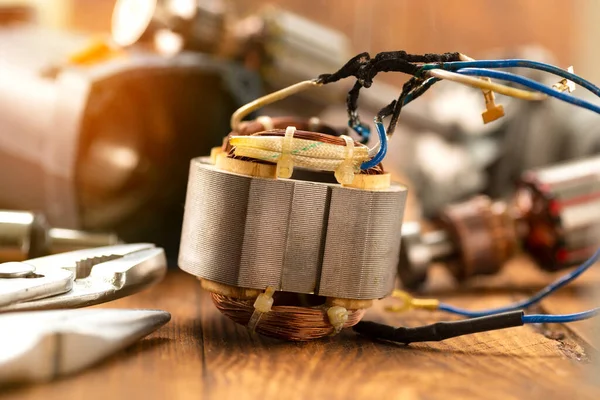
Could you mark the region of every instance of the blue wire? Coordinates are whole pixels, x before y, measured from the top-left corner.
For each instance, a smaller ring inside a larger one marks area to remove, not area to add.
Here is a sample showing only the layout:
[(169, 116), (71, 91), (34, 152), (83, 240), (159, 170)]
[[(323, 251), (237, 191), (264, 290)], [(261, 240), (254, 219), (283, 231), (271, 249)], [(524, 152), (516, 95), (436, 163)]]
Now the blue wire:
[(375, 120), (375, 126), (378, 133), (380, 144), (380, 148), (377, 154), (370, 160), (365, 162), (361, 165), (361, 169), (365, 170), (366, 169), (372, 168), (376, 166), (382, 161), (385, 156), (387, 152), (387, 136), (383, 122)]
[(369, 127), (363, 124), (358, 124), (352, 125), (350, 120), (348, 124), (350, 128), (352, 128), (361, 138), (361, 143), (365, 144), (368, 140), (371, 132)]
[(440, 303), (439, 310), (471, 318), (507, 312), (526, 308), (537, 303), (557, 290), (573, 281), (593, 265), (600, 259), (600, 247), (590, 258), (574, 270), (547, 286), (531, 297), (522, 301), (498, 308), (478, 311), (473, 311), (457, 307), (444, 303)]
[(428, 64), (423, 67), (424, 70), (438, 68), (448, 70), (455, 70), (465, 68), (526, 68), (539, 70), (551, 73), (560, 77), (568, 79), (594, 93), (595, 95), (600, 96), (600, 88), (589, 81), (575, 74), (555, 66), (545, 63), (521, 59), (510, 59), (506, 60), (484, 60), (468, 61), (452, 62), (436, 64)]
[(522, 317), (523, 324), (546, 323), (566, 323), (588, 319), (596, 316), (600, 314), (600, 308), (595, 308), (590, 310), (582, 312), (572, 314), (558, 315), (548, 315), (538, 314), (526, 315)]
[(510, 73), (502, 71), (498, 71), (486, 69), (472, 68), (465, 68), (455, 71), (459, 74), (473, 76), (485, 77), (497, 79), (514, 82), (556, 98), (571, 104), (588, 109), (597, 113), (600, 114), (600, 106), (563, 92), (558, 91), (542, 84), (534, 80)]
[[(501, 71), (488, 70), (482, 68), (504, 68), (521, 67), (542, 70), (566, 78), (600, 96), (600, 88), (592, 83), (577, 75), (552, 65), (528, 60), (514, 59), (510, 60), (486, 60), (429, 64), (424, 66), (423, 70), (438, 68), (450, 70), (455, 70), (459, 73), (466, 75), (486, 77), (514, 82), (559, 99), (568, 103), (585, 108), (600, 114), (600, 106), (548, 87), (528, 78)], [(376, 128), (378, 132), (381, 145), (380, 150), (374, 158), (362, 164), (361, 169), (372, 168), (382, 161), (387, 151), (387, 137), (384, 126), (380, 123), (376, 123)], [(368, 140), (371, 131), (367, 126), (360, 124), (350, 126), (364, 141)], [(426, 90), (440, 80), (436, 78), (430, 78), (423, 83), (424, 89)], [(403, 105), (408, 104), (414, 100), (412, 92), (405, 99)], [(483, 67), (481, 68), (467, 68), (469, 67)]]

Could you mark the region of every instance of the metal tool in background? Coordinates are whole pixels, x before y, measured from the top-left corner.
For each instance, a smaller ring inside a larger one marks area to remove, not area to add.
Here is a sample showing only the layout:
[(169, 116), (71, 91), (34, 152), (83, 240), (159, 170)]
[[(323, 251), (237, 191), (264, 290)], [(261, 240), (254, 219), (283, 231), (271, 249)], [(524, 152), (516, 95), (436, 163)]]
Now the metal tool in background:
[(412, 288), (417, 287), (426, 280), (428, 267), (432, 261), (444, 261), (457, 280), (462, 281), (473, 276), (497, 273), (502, 267), (521, 247), (534, 258), (543, 270), (558, 271), (583, 262), (593, 254), (600, 239), (600, 156), (525, 172), (518, 183), (516, 192), (512, 201), (492, 201), (489, 197), (479, 196), (444, 208), (439, 214), (440, 229), (422, 234), (418, 223), (404, 224), (401, 255), (399, 265), (399, 274), (404, 285)]
[(13, 261), (20, 261), (31, 258), (82, 249), (113, 245), (121, 242), (116, 234), (106, 233), (90, 232), (70, 229), (54, 228), (50, 226), (42, 214), (25, 211), (18, 211), (0, 210), (0, 262)]
[[(249, 10), (246, 6), (220, 0), (149, 0), (142, 2), (135, 0), (118, 0), (115, 5), (112, 20), (112, 40), (122, 47), (137, 46), (149, 47), (162, 54), (171, 55), (184, 51), (202, 52), (216, 54), (227, 59), (237, 60), (247, 68), (259, 72), (269, 91), (286, 87), (297, 82), (315, 78), (325, 71), (335, 70), (345, 63), (351, 55), (350, 40), (340, 32), (273, 5)], [(318, 95), (308, 92), (301, 94), (305, 98), (302, 104), (316, 110), (331, 101), (341, 101), (345, 96), (345, 89), (341, 86), (320, 90)], [(238, 17), (238, 8), (243, 9), (244, 17)]]
[(147, 0), (143, 1), (131, 0), (116, 0), (113, 11), (111, 24), (112, 38), (117, 45), (124, 47), (139, 44), (148, 46), (161, 53), (170, 55), (185, 49), (208, 53), (215, 53), (221, 44), (224, 35), (226, 19), (226, 8), (224, 2), (219, 0), (200, 1), (196, 0)]
[(0, 312), (84, 307), (117, 299), (141, 290), (158, 282), (165, 276), (167, 266), (163, 249), (150, 244), (141, 243), (117, 245), (99, 248), (81, 250), (27, 260), (23, 262), (11, 262), (0, 264)]
[(170, 321), (170, 314), (164, 311), (151, 310), (91, 309), (89, 310), (45, 311), (9, 314), (0, 316), (0, 330), (2, 337), (0, 344), (0, 385), (51, 380), (58, 377), (74, 373), (90, 366), (127, 347)]
[(87, 39), (73, 34), (53, 32), (26, 25), (0, 26), (1, 75), (0, 80), (0, 167), (5, 173), (0, 176), (0, 207), (10, 209), (28, 209), (43, 212), (51, 224), (71, 229), (115, 232), (126, 242), (148, 241), (176, 251), (181, 223), (189, 159), (221, 143), (221, 137), (228, 128), (229, 114), (247, 100), (236, 96), (255, 95), (259, 89), (257, 76), (237, 65), (200, 53), (184, 53), (168, 58), (148, 52), (139, 51), (91, 65), (65, 65), (53, 76), (44, 75), (49, 66), (60, 64), (72, 53), (86, 46)]
[[(166, 248), (169, 254), (177, 254), (181, 227), (189, 160), (217, 146), (229, 130), (229, 117), (237, 108), (260, 95), (263, 80), (276, 87), (279, 75), (295, 81), (305, 78), (289, 74), (295, 71), (312, 78), (323, 72), (337, 68), (347, 59), (348, 54), (339, 55), (348, 39), (338, 33), (322, 38), (326, 28), (315, 29), (304, 20), (280, 13), (274, 15), (269, 21), (282, 20), (281, 29), (263, 19), (229, 24), (228, 42), (234, 45), (213, 52), (194, 46), (182, 49), (166, 57), (134, 41), (122, 55), (98, 62), (74, 65), (66, 62), (71, 55), (86, 47), (90, 38), (72, 33), (56, 32), (21, 23), (0, 24), (0, 128), (0, 169), (12, 172), (0, 175), (0, 208), (38, 210), (44, 213), (51, 224), (71, 229), (115, 232), (126, 242), (152, 242)], [(204, 11), (203, 2), (194, 2), (192, 24), (184, 21), (189, 30), (170, 25), (162, 27), (179, 32), (190, 42), (212, 42), (203, 30), (210, 15), (218, 20), (220, 11)], [(134, 13), (132, 18), (122, 20), (121, 26), (130, 29), (146, 21), (143, 13)], [(314, 110), (323, 107), (312, 100), (302, 102), (302, 110), (314, 115)], [(138, 3), (168, 3), (150, 1)]]

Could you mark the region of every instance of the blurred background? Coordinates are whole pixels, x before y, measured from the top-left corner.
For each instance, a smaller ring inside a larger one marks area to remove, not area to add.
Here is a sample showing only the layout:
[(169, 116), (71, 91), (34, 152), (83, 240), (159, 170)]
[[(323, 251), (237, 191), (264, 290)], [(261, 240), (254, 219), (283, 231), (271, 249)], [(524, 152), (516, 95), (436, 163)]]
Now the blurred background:
[[(477, 59), (493, 48), (512, 48), (524, 45), (539, 45), (554, 53), (561, 64), (576, 64), (580, 73), (593, 81), (599, 75), (593, 50), (598, 31), (598, 18), (600, 6), (595, 0), (548, 0), (542, 4), (535, 0), (510, 0), (499, 2), (488, 0), (474, 2), (466, 0), (424, 0), (417, 3), (409, 0), (378, 0), (367, 2), (356, 0), (309, 1), (291, 0), (268, 1), (249, 0), (224, 2), (239, 15), (251, 14), (266, 4), (273, 4), (324, 25), (340, 31), (350, 39), (354, 50), (376, 52), (393, 49), (405, 49), (413, 53), (450, 51), (455, 48)], [(37, 20), (44, 25), (59, 29), (75, 30), (81, 32), (109, 32), (115, 0), (1, 0), (0, 5), (30, 5), (38, 10)]]
[[(466, 0), (424, 0), (417, 3), (409, 0), (378, 0), (367, 2), (356, 0), (309, 1), (293, 0), (266, 1), (261, 0), (223, 2), (238, 15), (250, 15), (266, 4), (272, 4), (339, 31), (350, 39), (354, 50), (376, 52), (394, 49), (405, 49), (413, 53), (450, 51), (454, 48), (478, 58), (495, 48), (509, 49), (524, 45), (540, 45), (553, 53), (560, 64), (576, 64), (580, 73), (594, 81), (600, 74), (597, 67), (597, 57), (593, 51), (598, 31), (598, 18), (600, 6), (595, 0), (548, 0), (542, 4), (535, 0), (510, 0), (499, 2), (488, 0), (474, 2)], [(39, 23), (53, 28), (97, 33), (110, 32), (112, 10), (116, 0), (0, 0), (1, 5), (30, 5), (36, 9)]]
[[(0, 169), (0, 209), (41, 211), (54, 227), (116, 232), (124, 241), (151, 241), (166, 247), (171, 259), (176, 257), (182, 216), (189, 158), (209, 153), (229, 131), (229, 116), (238, 107), (262, 94), (336, 69), (356, 53), (404, 50), (410, 53), (460, 52), (475, 58), (525, 58), (549, 62), (564, 68), (573, 65), (575, 72), (596, 83), (600, 81), (599, 56), (595, 40), (600, 36), (600, 2), (593, 0), (478, 0), (374, 0), (297, 1), (139, 0), (120, 1), (106, 0), (0, 0)], [(412, 199), (408, 219), (435, 218), (444, 206), (483, 193), (494, 199), (510, 198), (523, 171), (588, 156), (600, 153), (600, 128), (595, 114), (552, 101), (531, 104), (498, 96), (507, 116), (486, 126), (480, 121), (484, 105), (480, 91), (442, 84), (405, 110), (384, 166), (411, 187)], [(344, 128), (347, 124), (344, 99), (350, 83), (342, 83), (317, 94), (290, 99), (262, 112), (274, 115), (318, 116), (325, 122)], [(406, 76), (391, 73), (379, 75), (375, 86), (362, 94), (360, 106), (364, 122), (398, 95)], [(540, 73), (526, 74), (551, 85), (557, 80)], [(584, 89), (573, 94), (584, 97)]]

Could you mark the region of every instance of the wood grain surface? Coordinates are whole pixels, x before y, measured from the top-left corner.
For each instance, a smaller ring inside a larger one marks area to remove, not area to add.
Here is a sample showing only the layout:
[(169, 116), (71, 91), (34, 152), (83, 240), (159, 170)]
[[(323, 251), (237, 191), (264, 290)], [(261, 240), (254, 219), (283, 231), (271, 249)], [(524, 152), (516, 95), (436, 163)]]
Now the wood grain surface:
[[(75, 376), (48, 383), (14, 388), (3, 394), (6, 399), (273, 399), (530, 399), (600, 399), (600, 387), (593, 383), (596, 350), (591, 342), (594, 330), (592, 324), (578, 323), (570, 327), (523, 327), (456, 338), (439, 343), (415, 344), (408, 346), (371, 342), (347, 330), (337, 337), (306, 343), (286, 343), (254, 335), (222, 316), (194, 278), (178, 271), (170, 271), (165, 281), (148, 291), (101, 306), (116, 308), (157, 308), (171, 311), (173, 319), (169, 324), (131, 347), (96, 366)], [(478, 280), (458, 291), (440, 268), (434, 271), (435, 284), (427, 290), (454, 304), (477, 308), (501, 305), (519, 298), (549, 282), (553, 278), (538, 271), (525, 258), (512, 262), (498, 277)], [(544, 308), (556, 312), (570, 312), (584, 309), (592, 304), (588, 289), (599, 282), (596, 270), (588, 279), (544, 303)], [(364, 318), (396, 325), (416, 325), (450, 318), (440, 313), (414, 312), (399, 315), (386, 313), (382, 307), (393, 299), (377, 302)]]

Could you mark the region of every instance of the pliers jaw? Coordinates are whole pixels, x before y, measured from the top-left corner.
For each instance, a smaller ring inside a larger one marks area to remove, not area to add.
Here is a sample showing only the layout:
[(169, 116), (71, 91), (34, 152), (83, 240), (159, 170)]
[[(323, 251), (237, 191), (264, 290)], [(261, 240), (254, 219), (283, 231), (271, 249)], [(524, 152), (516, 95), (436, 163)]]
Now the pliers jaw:
[[(150, 244), (126, 244), (80, 250), (27, 260), (19, 265), (12, 263), (0, 264), (0, 305), (0, 312), (49, 309), (76, 308), (101, 303), (125, 296), (160, 281), (166, 272), (166, 260), (163, 249)], [(1, 274), (3, 267), (10, 273)], [(22, 274), (29, 269), (29, 274)]]

